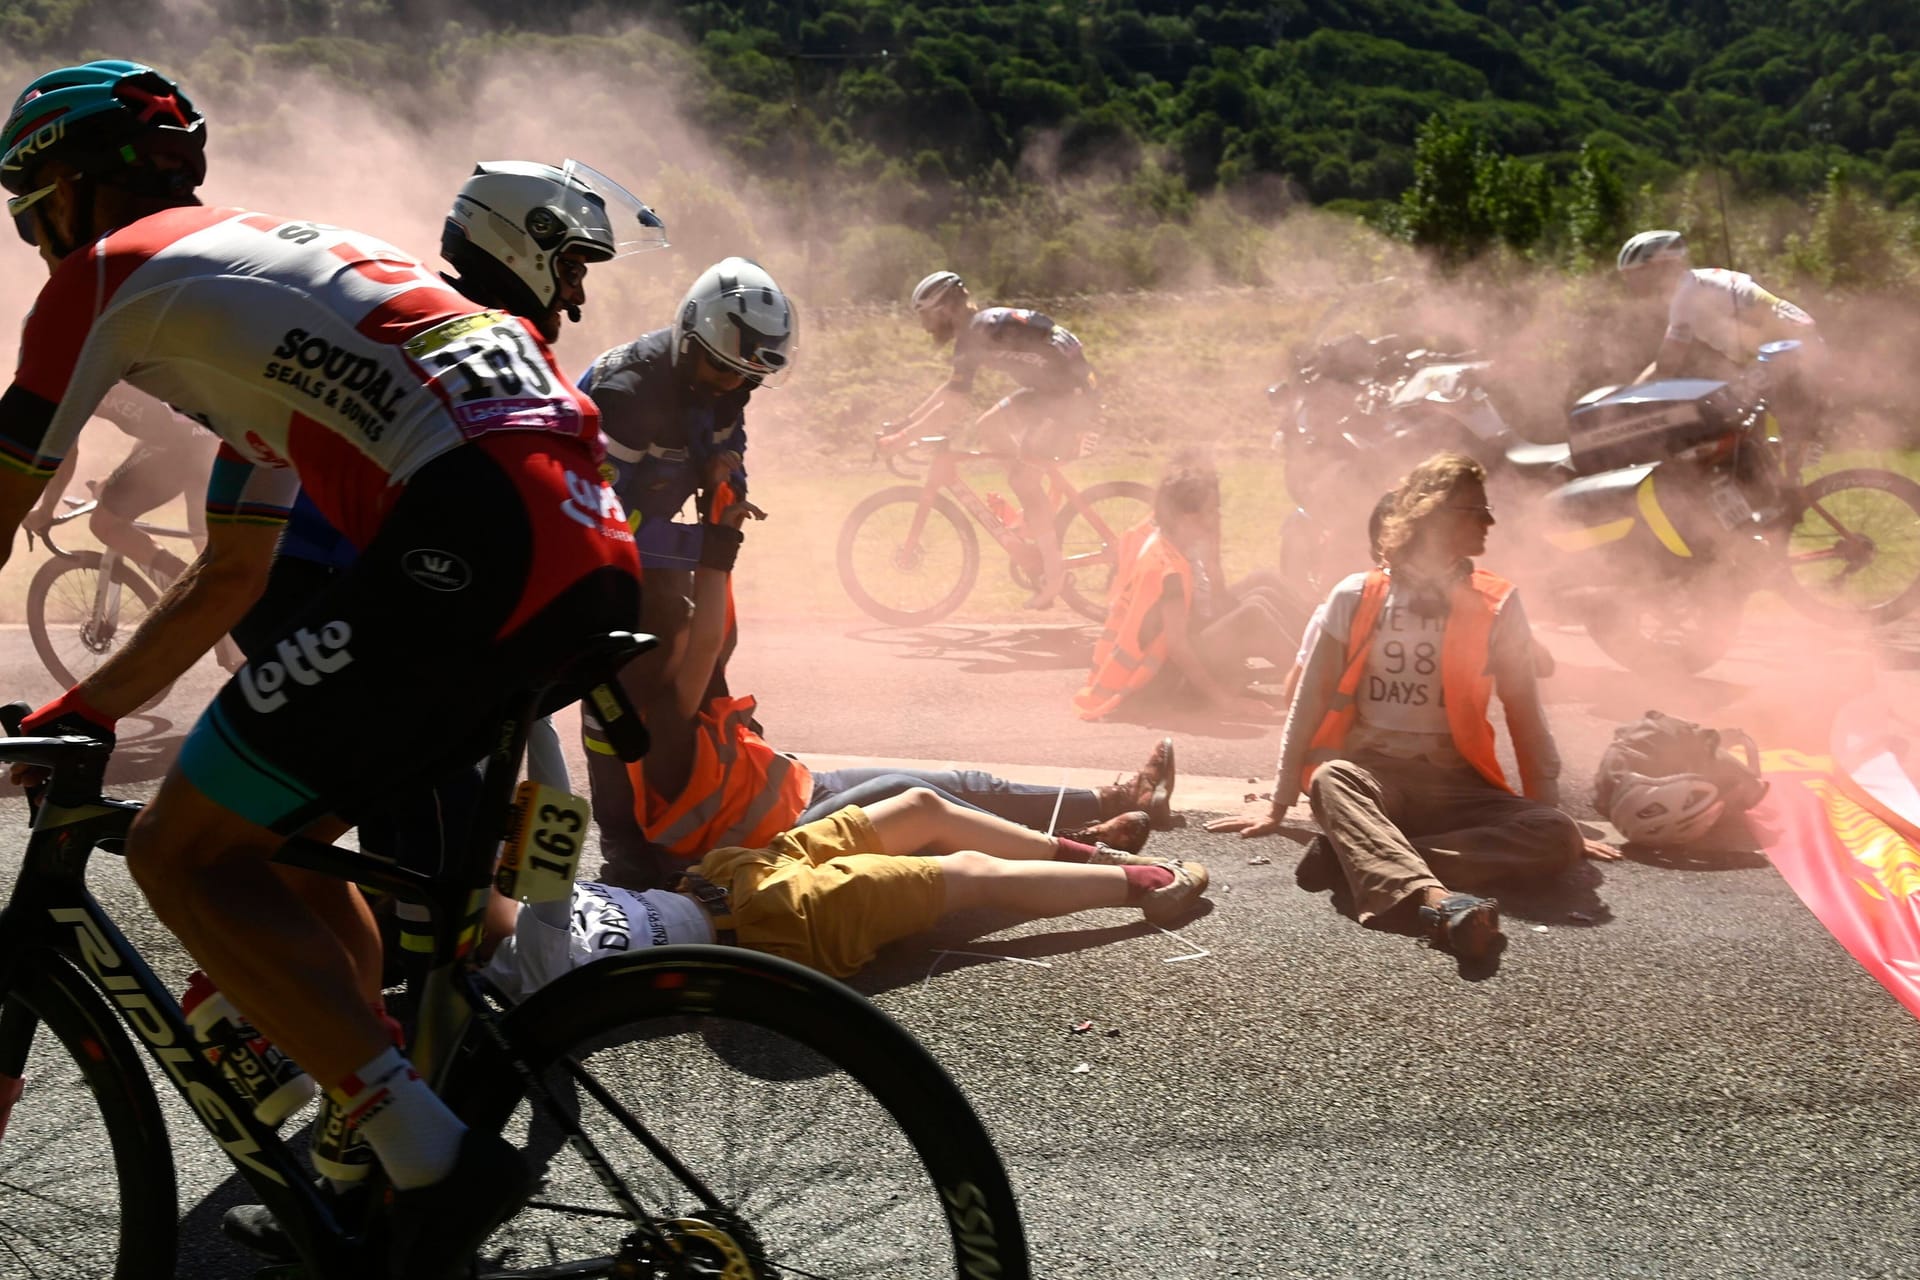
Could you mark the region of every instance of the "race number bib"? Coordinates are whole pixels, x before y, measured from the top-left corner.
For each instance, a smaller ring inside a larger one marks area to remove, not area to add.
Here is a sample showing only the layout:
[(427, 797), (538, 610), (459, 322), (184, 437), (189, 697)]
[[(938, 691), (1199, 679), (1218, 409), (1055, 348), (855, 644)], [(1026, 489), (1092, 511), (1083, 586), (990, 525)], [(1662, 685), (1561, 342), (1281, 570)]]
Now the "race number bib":
[(500, 429), (545, 429), (578, 434), (581, 418), (571, 397), (557, 385), (544, 353), (517, 318), (495, 310), (462, 316), (415, 336), (403, 346), (407, 355), (426, 372), (461, 431), (469, 437)]
[(515, 791), (513, 815), (494, 884), (504, 896), (528, 903), (562, 901), (571, 897), (591, 810), (588, 800), (527, 779)]

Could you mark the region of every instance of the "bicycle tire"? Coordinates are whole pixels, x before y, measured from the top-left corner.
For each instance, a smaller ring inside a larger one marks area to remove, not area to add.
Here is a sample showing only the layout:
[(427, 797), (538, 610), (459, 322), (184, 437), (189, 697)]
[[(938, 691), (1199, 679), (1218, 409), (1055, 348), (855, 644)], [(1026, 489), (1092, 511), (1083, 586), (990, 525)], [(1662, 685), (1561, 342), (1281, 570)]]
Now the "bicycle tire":
[[(171, 1280), (178, 1246), (178, 1195), (170, 1140), (144, 1064), (113, 1011), (66, 960), (51, 952), (36, 952), (18, 961), (11, 984), (0, 996), (0, 1065), (24, 1061), (25, 1090), (0, 1143), (0, 1266), (17, 1251), (33, 1248), (40, 1256), (28, 1262), (27, 1275), (111, 1276), (113, 1280)], [(88, 1136), (76, 1108), (91, 1107), (113, 1153), (111, 1164), (90, 1162), (75, 1150)], [(31, 1178), (37, 1156), (45, 1152), (55, 1195)], [(118, 1227), (104, 1239), (102, 1218), (117, 1208)], [(57, 1264), (48, 1269), (34, 1269), (34, 1261)]]
[[(889, 506), (908, 508), (898, 514), (909, 522), (923, 500), (924, 490), (921, 486), (895, 486), (878, 491), (862, 500), (846, 518), (839, 535), (836, 559), (840, 579), (850, 598), (869, 616), (899, 626), (927, 625), (951, 614), (966, 600), (978, 577), (980, 552), (977, 537), (962, 510), (944, 494), (933, 495), (920, 546), (911, 564), (902, 564), (898, 546), (889, 555), (896, 572), (916, 573), (928, 553), (924, 539), (943, 524), (952, 531), (960, 560), (951, 585), (929, 605), (902, 608), (881, 598), (889, 592), (882, 584), (866, 582), (856, 561), (868, 523)], [(885, 555), (888, 531), (880, 528), (865, 539)], [(946, 578), (944, 572), (933, 586), (939, 590)]]
[[(122, 560), (116, 563), (114, 577), (123, 589), (122, 615), (112, 640), (102, 649), (81, 634), (90, 616), (103, 558), (99, 552), (83, 551), (55, 557), (41, 565), (30, 582), (26, 605), (29, 631), (38, 657), (60, 688), (70, 688), (98, 668), (130, 636), (157, 601), (159, 593), (152, 583)], [(128, 592), (140, 605), (140, 618), (127, 618), (124, 601)], [(141, 705), (143, 711), (161, 702), (171, 690), (171, 684)]]
[[(1153, 512), (1153, 490), (1143, 483), (1128, 481), (1107, 481), (1080, 491), (1078, 503), (1071, 502), (1056, 516), (1056, 531), (1063, 556), (1095, 555), (1092, 561), (1083, 561), (1071, 568), (1059, 594), (1072, 609), (1094, 622), (1106, 620), (1109, 589), (1119, 562), (1119, 539)], [(1141, 506), (1137, 516), (1120, 522), (1108, 521), (1113, 538), (1108, 538), (1089, 522), (1084, 546), (1073, 530), (1076, 524), (1084, 521), (1086, 512), (1101, 502), (1136, 502)], [(1083, 581), (1080, 575), (1090, 566), (1107, 570)], [(1099, 543), (1097, 551), (1087, 549)]]
[[(1801, 613), (1817, 621), (1839, 626), (1868, 624), (1877, 625), (1897, 620), (1920, 606), (1920, 484), (1900, 473), (1874, 468), (1859, 468), (1833, 472), (1819, 477), (1800, 489), (1800, 500), (1785, 529), (1786, 557), (1780, 576), (1780, 593)], [(1848, 490), (1877, 491), (1892, 499), (1879, 507), (1892, 518), (1889, 527), (1874, 530), (1879, 536), (1867, 550), (1869, 554), (1880, 551), (1889, 538), (1894, 539), (1893, 554), (1906, 556), (1911, 579), (1885, 599), (1859, 607), (1830, 603), (1794, 571), (1795, 541), (1806, 535), (1816, 542), (1822, 537), (1814, 522), (1826, 523), (1811, 507), (1816, 501), (1831, 505), (1832, 496)]]
[[(914, 1277), (1029, 1277), (1030, 1269), (1018, 1207), (993, 1143), (958, 1087), (919, 1042), (861, 995), (789, 961), (737, 948), (683, 945), (651, 949), (573, 970), (505, 1015), (504, 1030), (530, 1067), (552, 1081), (561, 1055), (582, 1058), (601, 1085), (625, 1090), (648, 1126), (759, 1234), (755, 1274)], [(504, 1227), (482, 1256), (507, 1249), (507, 1258), (481, 1265), (481, 1274), (514, 1274), (513, 1266), (589, 1263), (566, 1257), (542, 1229), (555, 1211), (542, 1196), (585, 1194), (594, 1206), (574, 1206), (573, 1232), (603, 1230), (607, 1249), (625, 1221), (586, 1216), (613, 1203), (577, 1157), (532, 1122), (517, 1071), (489, 1041), (475, 1044), (450, 1070), (444, 1096), (470, 1125), (505, 1132), (522, 1149), (552, 1149), (544, 1194)], [(693, 1217), (707, 1211), (651, 1157), (643, 1156), (596, 1102), (578, 1098), (580, 1123), (591, 1132), (615, 1132), (626, 1154), (602, 1147), (651, 1217)], [(792, 1258), (802, 1244), (837, 1254), (910, 1246), (934, 1257), (906, 1267), (899, 1258)], [(738, 1165), (791, 1161), (804, 1169), (760, 1187), (742, 1186)], [(861, 1118), (876, 1118), (898, 1127), (886, 1133), (858, 1131)], [(745, 1113), (761, 1105), (780, 1122), (770, 1131)], [(641, 1185), (642, 1176), (672, 1184), (663, 1195)], [(666, 1134), (661, 1125), (687, 1125), (685, 1135)], [(822, 1079), (814, 1073), (822, 1066), (843, 1074)]]

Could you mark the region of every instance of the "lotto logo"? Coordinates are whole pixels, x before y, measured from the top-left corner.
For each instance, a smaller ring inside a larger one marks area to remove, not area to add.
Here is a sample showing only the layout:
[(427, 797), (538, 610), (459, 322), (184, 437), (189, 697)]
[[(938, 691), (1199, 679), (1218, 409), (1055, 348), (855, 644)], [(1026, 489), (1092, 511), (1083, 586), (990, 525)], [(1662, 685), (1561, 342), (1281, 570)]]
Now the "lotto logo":
[(238, 676), (243, 695), (251, 708), (262, 713), (270, 713), (284, 706), (289, 698), (283, 690), (289, 680), (304, 686), (317, 685), (323, 677), (349, 665), (353, 659), (346, 647), (351, 638), (351, 628), (344, 620), (336, 620), (325, 625), (317, 637), (304, 627), (277, 644), (275, 659), (251, 663), (241, 669)]

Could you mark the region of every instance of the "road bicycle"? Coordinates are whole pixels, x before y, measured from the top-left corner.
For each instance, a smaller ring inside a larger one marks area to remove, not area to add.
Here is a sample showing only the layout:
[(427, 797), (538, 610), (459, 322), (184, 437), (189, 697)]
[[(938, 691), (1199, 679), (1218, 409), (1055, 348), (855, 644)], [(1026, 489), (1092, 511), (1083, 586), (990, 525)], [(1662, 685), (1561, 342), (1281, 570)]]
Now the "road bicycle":
[[(529, 1278), (1028, 1277), (1029, 1267), (1017, 1205), (992, 1142), (957, 1086), (915, 1039), (858, 994), (806, 968), (737, 948), (685, 945), (650, 948), (580, 967), (516, 1004), (486, 982), (471, 959), (505, 831), (531, 832), (532, 848), (566, 853), (567, 817), (516, 799), (515, 784), (536, 699), (530, 694), (499, 725), (468, 844), (432, 876), (365, 853), (295, 838), (275, 858), (428, 907), (431, 924), (408, 991), (417, 1018), (408, 1056), (467, 1124), (505, 1133), (542, 1177), (536, 1192), (480, 1252), (479, 1276)], [(0, 1266), (10, 1275), (160, 1280), (174, 1275), (178, 1230), (176, 1173), (166, 1127), (137, 1041), (274, 1217), (301, 1263), (278, 1274), (319, 1280), (385, 1274), (378, 1195), (336, 1199), (323, 1194), (285, 1141), (198, 1050), (176, 1001), (83, 883), (90, 851), (120, 852), (137, 804), (100, 796), (108, 747), (83, 737), (0, 738), (0, 760), (49, 768), (16, 886), (0, 917)], [(575, 669), (607, 726), (639, 723), (609, 675), (651, 642), (615, 634)], [(12, 733), (26, 709), (18, 704), (0, 716)]]
[[(134, 634), (168, 584), (144, 575), (135, 565), (113, 549), (70, 551), (58, 545), (50, 529), (40, 536), (54, 556), (39, 567), (29, 585), (26, 604), (28, 630), (38, 656), (54, 681), (65, 690), (90, 675)], [(133, 527), (153, 538), (199, 541), (198, 531), (136, 520)], [(66, 498), (67, 509), (52, 519), (54, 528), (90, 514), (98, 501)], [(223, 636), (215, 655), (228, 671), (239, 666), (238, 650)], [(158, 705), (171, 690), (169, 685), (140, 708)]]
[[(852, 600), (870, 616), (899, 626), (924, 625), (948, 616), (965, 601), (979, 576), (979, 541), (967, 518), (971, 516), (1007, 552), (1010, 576), (1026, 591), (1036, 588), (1041, 570), (1040, 549), (1023, 527), (1020, 508), (989, 492), (985, 500), (965, 481), (962, 466), (976, 462), (1006, 463), (1000, 454), (954, 450), (946, 436), (927, 436), (907, 446), (925, 460), (925, 475), (920, 484), (893, 486), (869, 495), (850, 512), (840, 531), (837, 552), (838, 575)], [(1042, 467), (1066, 570), (1060, 597), (1073, 609), (1093, 621), (1104, 620), (1123, 535), (1151, 515), (1153, 492), (1147, 484), (1109, 480), (1080, 491), (1068, 480), (1057, 461), (1036, 461)], [(888, 465), (900, 475), (910, 463), (894, 455)]]

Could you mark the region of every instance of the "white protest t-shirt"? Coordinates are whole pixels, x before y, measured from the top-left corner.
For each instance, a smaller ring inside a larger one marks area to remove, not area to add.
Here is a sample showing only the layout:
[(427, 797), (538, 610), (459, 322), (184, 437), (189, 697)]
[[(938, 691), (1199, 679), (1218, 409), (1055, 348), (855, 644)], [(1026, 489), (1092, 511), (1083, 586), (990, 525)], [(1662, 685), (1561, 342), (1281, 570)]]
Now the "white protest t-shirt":
[(501, 942), (485, 968), (484, 975), (510, 997), (520, 1000), (577, 966), (645, 947), (684, 943), (710, 943), (715, 940), (709, 917), (700, 905), (683, 894), (665, 890), (636, 892), (594, 882), (575, 884), (570, 904), (563, 902), (521, 906), (514, 934)]

